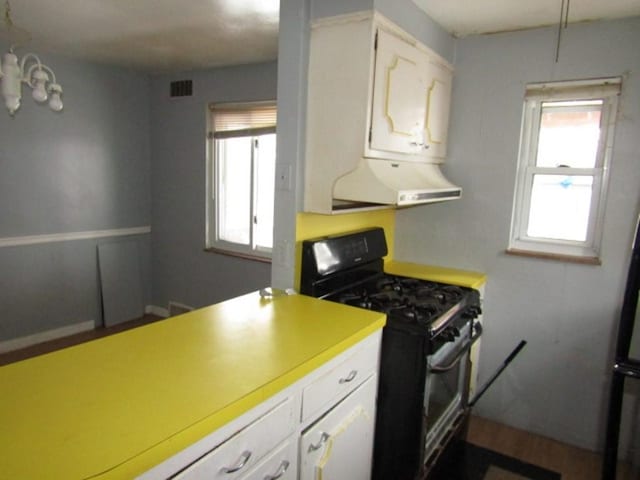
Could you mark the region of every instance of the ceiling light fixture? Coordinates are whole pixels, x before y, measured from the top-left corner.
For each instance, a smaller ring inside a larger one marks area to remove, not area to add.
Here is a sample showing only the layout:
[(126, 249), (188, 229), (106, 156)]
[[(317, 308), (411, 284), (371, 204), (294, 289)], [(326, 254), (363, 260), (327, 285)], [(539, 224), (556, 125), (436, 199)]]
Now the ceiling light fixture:
[(57, 83), (55, 74), (51, 68), (41, 63), (39, 57), (32, 53), (27, 53), (20, 61), (14, 53), (14, 48), (30, 40), (30, 35), (26, 31), (15, 26), (11, 18), (11, 11), (9, 1), (5, 1), (5, 20), (6, 34), (10, 45), (9, 52), (4, 54), (0, 69), (1, 90), (8, 110), (12, 117), (19, 108), (22, 95), (22, 82), (32, 88), (32, 97), (36, 102), (43, 103), (47, 101), (50, 108), (57, 112), (63, 110), (63, 104), (61, 99), (62, 87)]

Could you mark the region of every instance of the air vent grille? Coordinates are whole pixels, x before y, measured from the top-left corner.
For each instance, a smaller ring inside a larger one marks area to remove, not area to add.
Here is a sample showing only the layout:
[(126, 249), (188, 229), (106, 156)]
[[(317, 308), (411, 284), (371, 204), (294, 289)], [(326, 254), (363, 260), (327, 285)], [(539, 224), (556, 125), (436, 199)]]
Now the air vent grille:
[(177, 81), (170, 82), (170, 97), (179, 97), (192, 96), (193, 92), (192, 80), (181, 80)]

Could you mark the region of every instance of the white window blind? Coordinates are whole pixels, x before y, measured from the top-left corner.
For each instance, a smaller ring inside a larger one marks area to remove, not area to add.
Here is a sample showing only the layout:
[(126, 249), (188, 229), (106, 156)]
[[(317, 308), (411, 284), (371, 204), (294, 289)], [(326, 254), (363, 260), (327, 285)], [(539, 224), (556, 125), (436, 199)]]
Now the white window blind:
[(262, 135), (276, 132), (276, 123), (277, 111), (275, 103), (267, 103), (246, 105), (248, 104), (221, 104), (212, 106), (214, 128), (213, 135), (215, 139), (219, 139)]

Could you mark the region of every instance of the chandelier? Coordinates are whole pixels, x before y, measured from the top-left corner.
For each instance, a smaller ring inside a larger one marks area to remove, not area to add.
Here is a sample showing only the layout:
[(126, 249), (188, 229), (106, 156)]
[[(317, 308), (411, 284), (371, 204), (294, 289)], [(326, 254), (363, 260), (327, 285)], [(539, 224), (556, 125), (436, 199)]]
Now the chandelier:
[(10, 46), (8, 52), (4, 54), (0, 68), (0, 75), (1, 89), (5, 104), (11, 116), (20, 108), (22, 93), (22, 84), (24, 83), (32, 89), (32, 98), (39, 103), (48, 102), (49, 107), (56, 112), (62, 111), (63, 105), (61, 98), (62, 88), (57, 82), (55, 74), (51, 68), (41, 63), (39, 57), (32, 53), (28, 53), (19, 60), (13, 49), (31, 40), (29, 33), (13, 24), (9, 0), (5, 0), (5, 31)]

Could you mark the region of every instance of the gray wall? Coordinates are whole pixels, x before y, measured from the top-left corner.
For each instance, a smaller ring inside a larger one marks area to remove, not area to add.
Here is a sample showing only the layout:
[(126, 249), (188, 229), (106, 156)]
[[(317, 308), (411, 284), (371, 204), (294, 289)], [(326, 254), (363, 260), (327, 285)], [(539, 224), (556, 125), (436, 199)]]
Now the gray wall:
[[(22, 106), (12, 119), (2, 106), (0, 119), (0, 238), (148, 226), (150, 221), (148, 77), (134, 72), (84, 63), (42, 53), (42, 60), (54, 70), (64, 90), (64, 111), (57, 113), (35, 103), (28, 88), (23, 89)], [(0, 248), (0, 340), (6, 340), (89, 320), (100, 321), (96, 244), (110, 239), (74, 241)], [(140, 244), (142, 272), (148, 277), (149, 244), (147, 236), (134, 237)], [(145, 301), (150, 298), (150, 287), (144, 285)]]
[[(466, 38), (457, 41), (449, 156), (445, 170), (451, 179), (464, 187), (462, 200), (398, 211), (395, 242), (396, 259), (484, 271), (488, 276), (480, 375), (484, 380), (521, 338), (528, 340), (528, 346), (505, 374), (478, 404), (476, 413), (528, 430), (591, 449), (601, 448), (612, 343), (622, 297), (635, 220), (639, 211), (640, 161), (640, 75), (640, 57), (636, 48), (640, 43), (640, 19), (573, 25), (563, 32), (559, 63), (554, 63), (556, 32), (553, 28)], [(505, 255), (508, 242), (524, 90), (526, 82), (612, 76), (625, 75), (616, 130), (600, 266), (594, 266)]]
[[(209, 304), (269, 285), (270, 264), (203, 251), (205, 247), (205, 188), (207, 113), (207, 105), (212, 102), (267, 100), (276, 98), (277, 72), (276, 63), (264, 63), (153, 77), (151, 90), (152, 200), (152, 260), (153, 304), (165, 308), (170, 300), (197, 307)], [(193, 97), (169, 98), (169, 85), (172, 80), (193, 79)]]

